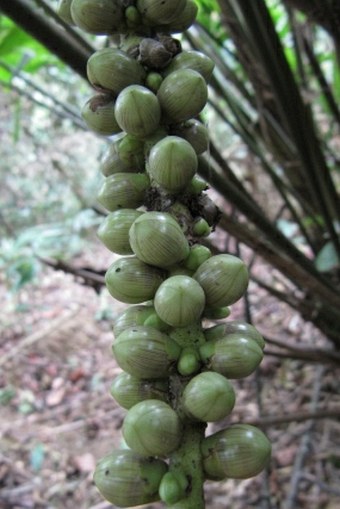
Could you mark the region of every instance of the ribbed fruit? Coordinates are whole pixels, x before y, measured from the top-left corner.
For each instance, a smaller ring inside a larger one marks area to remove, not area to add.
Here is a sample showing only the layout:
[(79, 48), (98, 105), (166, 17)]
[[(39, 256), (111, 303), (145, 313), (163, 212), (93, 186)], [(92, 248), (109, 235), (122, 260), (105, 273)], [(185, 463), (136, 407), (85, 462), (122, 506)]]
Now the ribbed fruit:
[(165, 268), (186, 258), (189, 252), (189, 245), (178, 223), (170, 214), (159, 212), (147, 212), (135, 220), (129, 231), (129, 236), (131, 248), (138, 258), (147, 263), (158, 267)]
[(257, 475), (265, 468), (269, 461), (271, 453), (271, 445), (269, 441), (262, 431), (253, 426), (244, 424), (236, 424), (227, 429), (218, 432), (204, 439), (201, 445), (204, 469), (208, 479), (221, 480), (228, 478), (241, 479), (249, 478)]

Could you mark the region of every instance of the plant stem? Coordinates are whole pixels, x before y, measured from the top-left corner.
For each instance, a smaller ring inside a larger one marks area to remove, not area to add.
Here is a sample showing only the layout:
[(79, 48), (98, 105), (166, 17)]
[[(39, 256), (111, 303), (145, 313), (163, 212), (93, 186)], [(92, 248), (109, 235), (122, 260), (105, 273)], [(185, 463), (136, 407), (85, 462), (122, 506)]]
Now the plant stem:
[(172, 509), (204, 509), (205, 505), (203, 488), (204, 482), (202, 459), (200, 448), (200, 444), (203, 438), (206, 425), (205, 423), (195, 423), (184, 421), (183, 438), (180, 447), (171, 455), (169, 471), (175, 473), (184, 474), (189, 482), (187, 493), (187, 497), (181, 500), (170, 508)]

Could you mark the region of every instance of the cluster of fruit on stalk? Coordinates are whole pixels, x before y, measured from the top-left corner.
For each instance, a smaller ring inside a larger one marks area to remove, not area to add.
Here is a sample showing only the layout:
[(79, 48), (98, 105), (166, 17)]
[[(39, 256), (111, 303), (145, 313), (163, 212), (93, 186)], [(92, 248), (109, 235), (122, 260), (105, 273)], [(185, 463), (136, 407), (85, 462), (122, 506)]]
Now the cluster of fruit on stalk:
[[(218, 217), (218, 210), (205, 194), (206, 185), (196, 174), (209, 141), (208, 130), (197, 118), (207, 102), (207, 83), (215, 66), (210, 58), (197, 51), (184, 51), (173, 34), (187, 30), (195, 20), (197, 7), (193, 0), (61, 0), (58, 13), (65, 20), (90, 33), (108, 35), (114, 44), (97, 51), (88, 59), (87, 77), (97, 92), (83, 107), (82, 115), (90, 129), (105, 136), (115, 136), (101, 165), (105, 180), (97, 199), (109, 212), (98, 231), (99, 238), (112, 252), (122, 255), (109, 268), (106, 274), (107, 289), (115, 299), (132, 305), (119, 316), (114, 325), (113, 355), (123, 371), (113, 382), (110, 393), (127, 411), (122, 430), (127, 447), (113, 452), (98, 463), (94, 478), (96, 485), (104, 497), (118, 506), (127, 507), (160, 500), (177, 507), (195, 507), (180, 503), (190, 498), (193, 472), (177, 464), (185, 434), (199, 430), (200, 467), (204, 479), (245, 478), (256, 475), (266, 466), (270, 453), (270, 445), (265, 435), (254, 426), (235, 424), (208, 436), (204, 435), (206, 423), (219, 421), (229, 415), (235, 403), (234, 388), (229, 380), (248, 376), (257, 368), (263, 356), (264, 339), (252, 325), (238, 321), (229, 321), (208, 327), (205, 320), (226, 318), (230, 312), (228, 306), (240, 299), (249, 284), (246, 265), (237, 257), (227, 254), (214, 255), (202, 242), (214, 227)], [(185, 454), (191, 454), (189, 445)]]

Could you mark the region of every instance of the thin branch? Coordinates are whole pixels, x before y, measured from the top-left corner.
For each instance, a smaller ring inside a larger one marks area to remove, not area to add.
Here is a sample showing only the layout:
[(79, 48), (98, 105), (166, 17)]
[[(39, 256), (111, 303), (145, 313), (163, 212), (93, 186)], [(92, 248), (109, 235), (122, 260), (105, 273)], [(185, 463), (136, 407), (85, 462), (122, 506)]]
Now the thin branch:
[[(311, 419), (307, 425), (301, 440), (300, 446), (296, 455), (293, 470), (291, 481), (290, 490), (284, 505), (284, 509), (296, 509), (296, 503), (303, 466), (310, 447), (311, 434), (315, 424), (315, 419)], [(314, 414), (324, 415), (320, 413), (320, 409), (317, 411), (316, 409), (318, 405), (320, 394), (322, 377), (324, 373), (324, 367), (319, 367), (316, 374), (314, 383), (312, 400), (311, 403), (311, 413)]]
[(334, 408), (334, 409), (325, 407), (327, 408), (320, 408), (314, 411), (297, 412), (288, 414), (280, 415), (273, 415), (265, 416), (245, 421), (249, 424), (265, 428), (270, 427), (277, 425), (284, 424), (292, 422), (296, 422), (313, 421), (325, 419), (336, 419), (340, 417), (340, 408)]
[(32, 7), (32, 3), (28, 0), (0, 0), (0, 10), (17, 24), (41, 43), (50, 51), (57, 56), (85, 79), (87, 80), (86, 67), (87, 61), (91, 54), (88, 44), (81, 44), (78, 38), (74, 37), (70, 32), (66, 32), (62, 27), (51, 20), (36, 8)]

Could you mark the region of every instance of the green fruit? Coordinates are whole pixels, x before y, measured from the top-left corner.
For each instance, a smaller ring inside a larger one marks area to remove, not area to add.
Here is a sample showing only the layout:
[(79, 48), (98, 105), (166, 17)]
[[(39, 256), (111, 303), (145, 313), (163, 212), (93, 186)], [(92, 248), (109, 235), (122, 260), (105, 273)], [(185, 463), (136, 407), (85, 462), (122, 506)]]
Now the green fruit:
[(115, 115), (119, 126), (129, 134), (142, 139), (153, 133), (159, 125), (161, 114), (160, 105), (156, 95), (147, 88), (139, 85), (130, 85), (121, 91), (117, 98), (115, 106)]
[(57, 13), (62, 20), (66, 23), (70, 25), (74, 25), (74, 21), (72, 17), (71, 10), (71, 6), (72, 0), (59, 0), (58, 6), (57, 9)]
[(234, 256), (226, 254), (213, 256), (201, 264), (193, 276), (199, 283), (202, 287), (205, 293), (207, 306), (212, 307), (224, 307), (234, 303), (245, 293), (248, 283), (248, 273), (247, 268), (242, 260)]
[(134, 306), (130, 306), (121, 313), (115, 321), (113, 328), (114, 336), (117, 337), (125, 330), (130, 327), (138, 325), (143, 325), (147, 318), (153, 314), (154, 314), (154, 307), (151, 305), (136, 305)]
[(175, 471), (177, 472), (168, 472), (164, 475), (160, 484), (159, 490), (159, 494), (162, 501), (169, 506), (178, 502), (186, 496), (186, 492), (189, 483), (187, 477), (181, 472)]
[(212, 74), (214, 67), (214, 63), (208, 56), (201, 52), (193, 50), (188, 51), (183, 51), (174, 57), (170, 63), (163, 72), (163, 76), (167, 76), (173, 72), (182, 69), (190, 69), (198, 72), (207, 82)]
[(244, 424), (236, 424), (227, 429), (218, 432), (206, 438), (202, 441), (201, 448), (205, 473), (208, 479), (221, 480), (228, 478), (241, 479), (246, 479), (257, 475), (264, 469), (270, 460), (271, 450), (271, 445), (267, 438), (260, 430), (253, 426)]
[(196, 237), (207, 237), (211, 232), (211, 227), (210, 227), (208, 222), (203, 218), (198, 216), (195, 220), (192, 227), (192, 234)]
[(130, 507), (159, 500), (158, 490), (162, 478), (167, 471), (167, 467), (166, 463), (159, 459), (153, 458), (145, 458), (129, 450), (117, 450), (102, 458), (98, 463), (94, 475), (94, 483), (104, 498), (112, 504), (122, 507)]
[(147, 24), (154, 24), (159, 25), (165, 23), (165, 24), (169, 23), (175, 19), (181, 12), (185, 6), (185, 0), (137, 0), (137, 8), (140, 13)]
[(201, 366), (201, 362), (199, 353), (197, 349), (193, 346), (187, 346), (182, 349), (177, 365), (177, 369), (179, 373), (183, 376), (189, 376), (194, 374), (198, 372)]
[(128, 409), (140, 402), (149, 399), (157, 399), (167, 401), (168, 397), (168, 382), (165, 380), (141, 380), (128, 374), (123, 372), (118, 375), (111, 384), (110, 393), (113, 398), (117, 401), (119, 405), (126, 409)]
[(200, 347), (200, 355), (202, 360), (208, 368), (232, 379), (236, 379), (245, 377), (251, 374), (259, 365), (263, 357), (263, 353), (257, 342), (246, 336), (244, 337), (239, 333), (235, 333), (226, 336), (219, 339), (207, 342)]
[(166, 136), (154, 145), (150, 151), (147, 168), (153, 179), (162, 187), (170, 193), (177, 193), (185, 188), (195, 174), (197, 167), (197, 157), (195, 152), (190, 143), (179, 137), (173, 136)]
[(146, 77), (145, 84), (152, 92), (157, 93), (161, 84), (163, 80), (163, 78), (160, 73), (154, 72), (149, 72)]
[(177, 449), (181, 440), (181, 424), (178, 416), (174, 410), (166, 403), (158, 400), (148, 400), (135, 404), (128, 412), (124, 421), (122, 430), (124, 438), (128, 446), (135, 452), (144, 456), (156, 456), (165, 457), (169, 454)]
[(112, 98), (112, 97), (105, 94), (98, 94), (87, 101), (81, 110), (82, 117), (90, 129), (100, 135), (109, 136), (119, 133), (121, 129), (116, 120), (114, 111), (115, 103)]
[(142, 172), (145, 168), (144, 146), (144, 142), (130, 134), (126, 134), (122, 138), (117, 141), (117, 152), (121, 160), (130, 168), (135, 168)]
[(138, 10), (135, 6), (136, 5), (129, 5), (125, 10), (124, 15), (125, 13), (126, 23), (129, 28), (137, 28), (141, 23), (141, 16)]
[(105, 276), (105, 280), (108, 291), (114, 298), (122, 302), (133, 304), (138, 304), (144, 302), (153, 298), (157, 289), (163, 280), (164, 277), (162, 271), (154, 267), (148, 265), (134, 257), (122, 257), (114, 262), (109, 268)]
[(250, 324), (240, 320), (231, 320), (221, 324), (217, 325), (205, 330), (204, 333), (207, 341), (219, 339), (223, 337), (227, 337), (232, 334), (237, 333), (243, 337), (247, 337), (255, 341), (262, 350), (263, 350), (265, 346), (265, 342), (262, 336), (256, 328)]
[(130, 57), (124, 52), (115, 48), (104, 48), (93, 53), (90, 57), (87, 63), (87, 74), (90, 82), (96, 89), (109, 91), (117, 95), (126, 87), (132, 84), (142, 84), (146, 74), (144, 68), (134, 59)]
[(235, 404), (235, 393), (232, 385), (226, 378), (218, 373), (210, 372), (204, 372), (197, 375), (189, 381), (184, 390), (182, 396), (182, 404), (184, 412), (192, 419), (207, 422), (213, 422), (221, 420), (230, 414)]
[(99, 191), (98, 196), (98, 202), (108, 210), (112, 212), (124, 208), (137, 208), (143, 204), (146, 192), (149, 189), (150, 185), (149, 177), (145, 174), (125, 173), (116, 173), (107, 177)]
[(115, 340), (112, 347), (114, 356), (119, 366), (125, 371), (134, 377), (141, 379), (156, 379), (168, 377), (175, 369), (175, 364), (180, 354), (180, 346), (166, 334), (147, 326), (132, 326), (121, 333)]
[(229, 316), (231, 312), (229, 307), (225, 306), (226, 307), (215, 308), (217, 307), (205, 307), (204, 311), (203, 312), (203, 317), (207, 319), (213, 320), (217, 320), (226, 318)]
[(209, 145), (209, 135), (208, 130), (204, 124), (195, 119), (191, 119), (186, 122), (172, 129), (172, 134), (181, 137), (190, 143), (198, 156), (207, 150)]
[(196, 71), (189, 69), (180, 69), (169, 74), (162, 82), (157, 94), (162, 110), (169, 123), (178, 124), (198, 115), (204, 107), (207, 101), (207, 86), (203, 77)]
[(118, 152), (118, 144), (117, 139), (115, 142), (111, 143), (106, 151), (103, 156), (100, 162), (100, 170), (103, 175), (107, 177), (115, 173), (123, 173), (127, 172), (136, 173), (139, 171), (135, 166), (129, 166), (120, 159)]
[(186, 0), (186, 3), (183, 9), (176, 19), (162, 27), (159, 27), (168, 33), (177, 33), (182, 32), (190, 28), (193, 23), (194, 23), (197, 16), (198, 10), (198, 6), (194, 0)]
[(123, 27), (124, 13), (121, 4), (118, 0), (73, 0), (71, 6), (71, 14), (75, 24), (80, 28), (85, 31), (92, 34), (99, 35), (113, 34), (119, 32)]
[(165, 268), (184, 259), (189, 254), (189, 245), (177, 221), (169, 213), (155, 212), (146, 212), (133, 223), (130, 229), (129, 235), (131, 248), (138, 258), (148, 264), (159, 267)]
[(129, 231), (131, 226), (136, 219), (144, 213), (133, 209), (121, 209), (108, 214), (98, 229), (97, 234), (102, 243), (110, 250), (115, 253), (123, 255), (133, 254), (129, 240)]
[(199, 320), (204, 308), (205, 302), (204, 292), (198, 283), (191, 277), (183, 275), (178, 275), (167, 278), (159, 287), (154, 298), (154, 304), (156, 312), (164, 322), (174, 327), (184, 327)]

